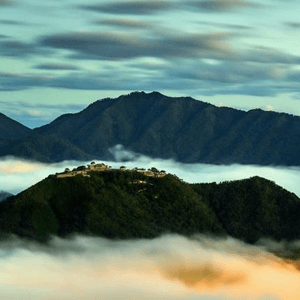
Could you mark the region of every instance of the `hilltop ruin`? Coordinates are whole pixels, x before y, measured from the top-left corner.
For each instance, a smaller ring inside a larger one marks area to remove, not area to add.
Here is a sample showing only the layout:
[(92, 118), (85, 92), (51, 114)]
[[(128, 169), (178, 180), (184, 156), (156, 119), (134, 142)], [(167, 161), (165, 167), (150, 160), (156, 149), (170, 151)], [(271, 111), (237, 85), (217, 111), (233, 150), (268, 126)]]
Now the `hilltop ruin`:
[(57, 178), (72, 177), (77, 175), (81, 175), (86, 177), (90, 177), (89, 173), (95, 171), (115, 171), (117, 170), (134, 172), (139, 172), (147, 176), (152, 177), (164, 177), (167, 173), (163, 170), (160, 171), (153, 167), (152, 168), (147, 170), (145, 169), (140, 168), (128, 169), (124, 166), (119, 167), (121, 168), (115, 169), (110, 166), (108, 166), (103, 163), (96, 164), (95, 162), (91, 162), (87, 167), (85, 166), (80, 166), (76, 168), (75, 167), (72, 171), (68, 168), (66, 168), (64, 172), (60, 173), (56, 173)]

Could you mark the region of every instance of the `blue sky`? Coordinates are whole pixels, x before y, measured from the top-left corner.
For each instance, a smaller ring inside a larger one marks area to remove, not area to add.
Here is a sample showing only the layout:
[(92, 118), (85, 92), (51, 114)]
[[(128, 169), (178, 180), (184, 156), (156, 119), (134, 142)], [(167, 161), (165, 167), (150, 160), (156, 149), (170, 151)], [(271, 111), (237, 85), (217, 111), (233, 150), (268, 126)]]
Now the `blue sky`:
[(217, 105), (223, 105), (245, 110), (258, 108), (300, 115), (300, 44), (299, 40), (300, 26), (299, 17), (300, 1), (286, 0), (169, 0), (159, 1), (100, 0), (96, 1), (70, 0), (0, 0), (0, 111), (30, 127), (36, 127), (51, 121), (63, 113), (77, 112), (98, 99), (117, 96), (135, 91), (158, 91), (170, 96), (188, 96)]

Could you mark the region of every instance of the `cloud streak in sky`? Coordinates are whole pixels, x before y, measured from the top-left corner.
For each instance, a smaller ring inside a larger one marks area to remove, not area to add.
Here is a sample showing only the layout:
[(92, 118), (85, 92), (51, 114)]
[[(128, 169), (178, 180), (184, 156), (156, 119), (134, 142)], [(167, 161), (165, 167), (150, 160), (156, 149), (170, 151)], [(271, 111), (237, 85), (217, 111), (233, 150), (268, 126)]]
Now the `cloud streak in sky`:
[(22, 58), (27, 57), (30, 55), (38, 54), (42, 54), (34, 45), (17, 40), (9, 40), (5, 41), (1, 41), (0, 44), (0, 54), (4, 56), (13, 57), (18, 57)]
[(125, 1), (123, 2), (117, 2), (101, 4), (91, 5), (83, 5), (78, 7), (81, 9), (89, 10), (94, 12), (114, 14), (139, 15), (145, 15), (157, 13), (172, 8), (172, 2), (168, 1), (153, 1), (149, 2), (141, 1)]
[(186, 1), (186, 3), (196, 8), (210, 12), (230, 12), (233, 10), (237, 9), (237, 10), (249, 8), (255, 8), (255, 9), (265, 7), (261, 4), (259, 4), (251, 1), (243, 0), (202, 0), (194, 1), (196, 0), (192, 1)]
[(225, 42), (230, 38), (230, 34), (215, 33), (211, 34), (182, 33), (178, 32), (175, 34), (170, 32), (166, 32), (155, 38), (151, 37), (144, 37), (131, 33), (124, 34), (118, 33), (95, 33), (69, 32), (71, 33), (59, 34), (40, 38), (40, 45), (51, 48), (72, 50), (82, 55), (75, 56), (75, 58), (88, 59), (125, 59), (137, 57), (160, 57), (164, 58), (177, 57), (196, 57), (200, 55), (202, 51), (214, 51), (227, 54), (230, 52), (229, 46)]
[[(38, 95), (43, 91), (55, 94), (52, 101), (58, 103), (64, 101), (63, 97), (74, 98), (78, 91), (106, 91), (104, 96), (121, 94), (137, 90), (151, 91), (155, 90), (174, 96), (181, 95), (198, 97), (205, 96), (207, 102), (215, 103), (217, 96), (220, 103), (228, 95), (240, 95), (240, 100), (232, 100), (234, 107), (249, 109), (256, 103), (264, 101), (263, 97), (269, 97), (280, 106), (278, 110), (291, 112), (297, 106), (296, 115), (300, 109), (299, 101), (294, 101), (300, 91), (296, 75), (300, 59), (297, 35), (298, 21), (300, 6), (297, 1), (227, 0), (157, 0), (153, 1), (135, 0), (111, 0), (93, 1), (85, 3), (80, 0), (73, 0), (42, 2), (35, 0), (27, 0), (23, 3), (16, 1), (2, 0), (0, 18), (1, 33), (0, 38), (0, 60), (1, 68), (0, 93), (8, 103), (15, 99), (15, 92), (20, 91), (23, 97), (33, 102), (45, 102)], [(56, 88), (62, 89), (64, 93), (57, 97)], [(277, 101), (276, 97), (285, 97), (284, 103)]]
[(0, 6), (8, 6), (14, 3), (13, 2), (12, 0), (11, 0), (0, 0)]
[(101, 25), (105, 25), (117, 27), (120, 29), (128, 28), (135, 29), (133, 28), (140, 29), (144, 29), (149, 28), (154, 25), (148, 22), (138, 21), (137, 21), (133, 19), (125, 18), (123, 19), (107, 19), (103, 20), (101, 19), (97, 21), (94, 21), (94, 24)]

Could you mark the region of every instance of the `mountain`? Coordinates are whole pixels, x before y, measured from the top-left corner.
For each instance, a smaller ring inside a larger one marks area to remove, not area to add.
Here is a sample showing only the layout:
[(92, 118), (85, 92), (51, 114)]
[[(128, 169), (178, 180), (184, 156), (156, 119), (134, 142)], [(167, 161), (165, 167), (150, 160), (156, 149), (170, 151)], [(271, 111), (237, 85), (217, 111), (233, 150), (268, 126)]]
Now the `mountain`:
[(256, 176), (251, 178), (242, 180), (221, 182), (220, 184), (212, 183), (208, 184), (206, 183), (194, 184), (193, 188), (201, 197), (213, 210), (218, 218), (223, 227), (229, 235), (248, 242), (254, 242), (263, 237), (270, 237), (276, 240), (292, 240), (300, 238), (300, 200), (295, 194), (291, 193), (279, 186), (275, 182)]
[(27, 135), (31, 132), (31, 129), (25, 126), (1, 113), (0, 114), (0, 140), (3, 139), (18, 139)]
[[(78, 160), (85, 161), (94, 159), (96, 157), (94, 155), (86, 153), (86, 152), (70, 142), (56, 134), (43, 135), (34, 133), (26, 136), (25, 138), (14, 141), (10, 141), (6, 146), (5, 151), (5, 155), (12, 155), (28, 159), (33, 159), (37, 161), (49, 163), (54, 162), (66, 160)], [(4, 155), (0, 146), (0, 154)]]
[(128, 95), (123, 95), (115, 99), (106, 98), (95, 102), (79, 113), (62, 115), (51, 123), (33, 130), (32, 134), (8, 146), (0, 148), (0, 155), (6, 155), (9, 148), (9, 154), (44, 161), (60, 161), (70, 159), (113, 159), (108, 149), (118, 144), (122, 144), (126, 149), (152, 157), (168, 159), (172, 158), (183, 163), (242, 164), (277, 165), (300, 166), (300, 158), (298, 154), (300, 147), (300, 117), (283, 113), (269, 112), (258, 109), (252, 110), (247, 112), (225, 107), (219, 107), (187, 97), (168, 97), (157, 92), (148, 93), (140, 92), (134, 92)]
[(2, 189), (0, 192), (0, 202), (5, 200), (9, 197), (13, 195), (12, 194), (4, 191)]
[(86, 235), (107, 237), (114, 239), (153, 238), (165, 233), (173, 232), (188, 236), (198, 233), (213, 234), (219, 236), (225, 236), (229, 235), (252, 244), (262, 237), (269, 237), (276, 240), (294, 240), (300, 238), (300, 199), (295, 195), (278, 186), (274, 182), (258, 177), (253, 177), (248, 179), (217, 184), (189, 184), (170, 174), (166, 174), (155, 169), (144, 171), (136, 169), (129, 170), (105, 168), (101, 170), (95, 169), (91, 170), (82, 166), (72, 171), (66, 171), (61, 174), (51, 175), (23, 192), (0, 203), (0, 225), (2, 238), (12, 233), (24, 237), (44, 242), (54, 234), (64, 238), (77, 233)]
[(11, 148), (12, 144), (28, 135), (32, 132), (32, 129), (28, 128), (27, 127), (12, 119), (1, 113), (0, 114), (0, 156), (15, 155)]

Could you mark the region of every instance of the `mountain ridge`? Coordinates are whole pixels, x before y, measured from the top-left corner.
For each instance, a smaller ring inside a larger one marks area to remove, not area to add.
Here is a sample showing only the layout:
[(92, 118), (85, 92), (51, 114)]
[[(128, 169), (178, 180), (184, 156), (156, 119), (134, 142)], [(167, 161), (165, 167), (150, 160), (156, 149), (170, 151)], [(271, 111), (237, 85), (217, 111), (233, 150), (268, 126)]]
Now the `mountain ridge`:
[(190, 184), (183, 181), (175, 175), (166, 173), (153, 168), (147, 171), (136, 169), (114, 169), (101, 165), (99, 169), (81, 166), (71, 171), (67, 170), (61, 174), (51, 175), (15, 196), (10, 197), (0, 203), (0, 236), (4, 238), (14, 234), (21, 237), (32, 239), (42, 242), (46, 242), (54, 236), (66, 238), (75, 234), (82, 234), (90, 236), (99, 236), (115, 239), (153, 238), (165, 233), (176, 233), (186, 236), (190, 236), (199, 233), (222, 237), (231, 236), (249, 243), (255, 243), (262, 238), (270, 238), (277, 241), (293, 241), (300, 238), (300, 199), (294, 194), (277, 185), (272, 181), (257, 176), (242, 180), (228, 181), (220, 183), (204, 183)]
[[(78, 113), (62, 115), (49, 124), (33, 129), (31, 139), (42, 137), (49, 144), (53, 144), (53, 138), (60, 139), (60, 148), (64, 149), (63, 154), (58, 152), (47, 154), (39, 153), (40, 149), (32, 143), (28, 143), (28, 136), (15, 143), (10, 154), (32, 159), (44, 156), (44, 161), (51, 162), (72, 159), (84, 160), (89, 159), (114, 159), (108, 150), (118, 144), (122, 144), (125, 149), (151, 157), (167, 159), (172, 158), (180, 162), (191, 163), (230, 164), (234, 163), (245, 164), (299, 166), (300, 162), (298, 151), (300, 147), (300, 117), (284, 113), (268, 112), (256, 109), (247, 112), (226, 107), (219, 107), (188, 97), (169, 97), (157, 92), (148, 93), (140, 92), (134, 92), (127, 95), (123, 95), (115, 99), (105, 98), (94, 102)], [(22, 146), (17, 144), (31, 144), (21, 153)], [(73, 153), (71, 158), (68, 153)]]
[(24, 136), (29, 134), (32, 130), (19, 122), (16, 121), (11, 118), (0, 112), (0, 139), (9, 139), (13, 140), (18, 139)]

